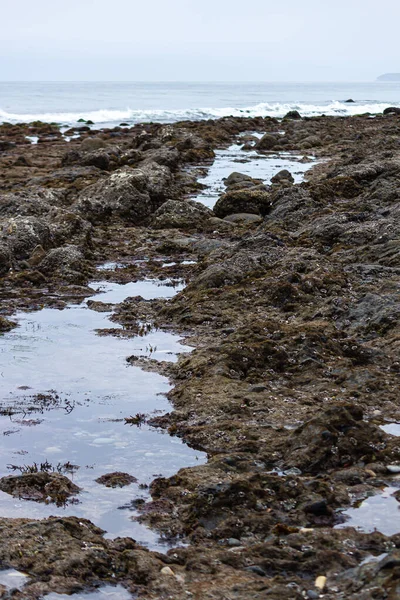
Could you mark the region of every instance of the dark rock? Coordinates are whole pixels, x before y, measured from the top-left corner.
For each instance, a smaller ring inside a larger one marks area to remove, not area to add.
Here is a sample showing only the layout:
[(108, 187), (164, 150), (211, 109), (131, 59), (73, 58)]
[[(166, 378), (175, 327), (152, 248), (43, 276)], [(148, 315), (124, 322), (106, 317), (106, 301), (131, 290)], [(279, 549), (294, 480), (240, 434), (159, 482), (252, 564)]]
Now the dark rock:
[(251, 176), (237, 172), (232, 172), (228, 177), (223, 180), (226, 187), (230, 187), (232, 185), (239, 183), (247, 182), (251, 182), (254, 180)]
[(165, 201), (170, 188), (171, 174), (167, 167), (151, 162), (134, 169), (126, 167), (116, 171), (106, 179), (98, 182), (84, 189), (80, 196), (76, 205), (77, 210), (84, 214), (92, 223), (98, 223), (113, 217), (121, 218), (133, 224), (139, 224), (145, 222), (156, 209)]
[(29, 257), (31, 253), (37, 245), (41, 245), (45, 248), (50, 246), (50, 228), (44, 221), (34, 217), (17, 217), (8, 219), (3, 225), (3, 231), (1, 237), (4, 244), (8, 246), (9, 250), (11, 256), (19, 260), (24, 259)]
[(291, 111), (290, 111), (282, 118), (287, 119), (297, 120), (302, 119), (301, 115), (297, 110), (293, 110)]
[(275, 184), (284, 183), (288, 183), (292, 184), (294, 183), (294, 179), (290, 172), (288, 170), (284, 169), (284, 170), (279, 171), (276, 175), (271, 178), (271, 182)]
[(385, 115), (389, 115), (393, 114), (400, 115), (400, 108), (398, 107), (389, 107), (385, 109), (384, 108), (383, 114)]
[(344, 102), (347, 103), (353, 103), (356, 102), (352, 99), (348, 99)]
[(84, 257), (81, 251), (77, 246), (71, 245), (68, 245), (50, 250), (48, 253), (39, 265), (39, 270), (47, 274), (61, 272), (71, 270), (80, 272), (84, 270)]
[(79, 493), (80, 488), (63, 475), (56, 473), (39, 471), (35, 473), (27, 473), (17, 476), (8, 476), (0, 478), (0, 489), (4, 492), (16, 497), (41, 502), (52, 502), (58, 505), (64, 505), (69, 498)]
[(312, 503), (306, 506), (304, 510), (307, 514), (311, 514), (315, 516), (328, 516), (332, 514), (332, 511), (328, 505), (326, 500), (321, 500)]
[(121, 472), (115, 472), (106, 474), (96, 479), (95, 481), (100, 484), (110, 488), (123, 487), (127, 486), (133, 483), (137, 482), (137, 479), (131, 475), (127, 473)]
[(271, 206), (270, 193), (262, 190), (256, 190), (251, 189), (247, 190), (243, 190), (229, 191), (222, 195), (216, 203), (213, 210), (216, 216), (220, 218), (223, 218), (229, 215), (240, 213), (249, 213), (263, 216), (269, 212)]

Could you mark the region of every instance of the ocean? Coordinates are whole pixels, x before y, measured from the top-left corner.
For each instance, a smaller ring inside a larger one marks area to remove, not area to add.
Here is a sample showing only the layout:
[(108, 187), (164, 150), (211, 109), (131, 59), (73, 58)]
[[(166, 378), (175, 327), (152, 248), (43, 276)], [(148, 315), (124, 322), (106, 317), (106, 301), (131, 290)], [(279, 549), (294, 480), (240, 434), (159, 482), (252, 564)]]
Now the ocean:
[[(400, 106), (400, 82), (340, 83), (197, 83), (179, 82), (173, 83), (157, 82), (0, 82), (0, 122), (20, 123), (38, 120), (58, 123), (65, 127), (75, 125), (79, 119), (92, 120), (97, 127), (113, 127), (123, 122), (130, 124), (149, 121), (168, 123), (186, 119), (195, 120), (215, 118), (226, 116), (265, 116), (282, 117), (290, 110), (298, 110), (303, 116), (328, 115), (346, 116), (368, 112), (375, 114), (380, 113), (388, 106)], [(345, 103), (349, 99), (353, 99), (355, 103)]]

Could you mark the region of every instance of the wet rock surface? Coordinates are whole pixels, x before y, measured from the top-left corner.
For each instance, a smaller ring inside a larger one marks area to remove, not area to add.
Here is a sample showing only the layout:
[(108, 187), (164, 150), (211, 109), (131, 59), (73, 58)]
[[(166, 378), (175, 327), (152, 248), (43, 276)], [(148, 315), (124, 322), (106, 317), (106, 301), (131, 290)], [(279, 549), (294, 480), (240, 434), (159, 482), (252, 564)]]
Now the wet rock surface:
[[(399, 248), (400, 123), (397, 116), (304, 119), (294, 113), (283, 119), (222, 119), (218, 121), (167, 125), (150, 124), (99, 132), (84, 126), (68, 144), (52, 125), (0, 126), (0, 252), (2, 331), (14, 325), (9, 317), (17, 309), (58, 306), (72, 297), (82, 298), (97, 263), (120, 260), (122, 267), (103, 272), (110, 281), (126, 282), (153, 276), (183, 278), (188, 285), (172, 299), (147, 300), (136, 296), (118, 305), (111, 319), (123, 326), (124, 335), (140, 336), (144, 322), (182, 333), (195, 350), (171, 364), (137, 358), (145, 368), (168, 374), (175, 385), (169, 395), (174, 409), (166, 416), (153, 416), (150, 424), (208, 453), (208, 464), (182, 469), (171, 478), (156, 477), (151, 485), (152, 502), (139, 503), (140, 519), (169, 539), (176, 535), (188, 545), (162, 554), (148, 551), (128, 537), (109, 540), (90, 522), (72, 517), (42, 520), (1, 519), (0, 558), (4, 566), (24, 571), (31, 580), (13, 598), (37, 598), (49, 591), (65, 593), (117, 582), (141, 598), (305, 598), (352, 599), (395, 598), (399, 593), (399, 534), (363, 533), (346, 524), (342, 511), (389, 486), (398, 487), (399, 441), (380, 426), (399, 420)], [(189, 199), (199, 188), (196, 177), (214, 159), (214, 152), (255, 132), (263, 136), (249, 141), (266, 161), (272, 152), (313, 153), (319, 161), (303, 183), (292, 183), (293, 169), (267, 182), (240, 173), (240, 168), (224, 181), (225, 188), (212, 213)], [(60, 474), (42, 473), (1, 478), (2, 490), (22, 498), (44, 499), (72, 489)], [(25, 143), (25, 135), (51, 136), (51, 141), (33, 146)], [(110, 473), (118, 482), (124, 473)]]

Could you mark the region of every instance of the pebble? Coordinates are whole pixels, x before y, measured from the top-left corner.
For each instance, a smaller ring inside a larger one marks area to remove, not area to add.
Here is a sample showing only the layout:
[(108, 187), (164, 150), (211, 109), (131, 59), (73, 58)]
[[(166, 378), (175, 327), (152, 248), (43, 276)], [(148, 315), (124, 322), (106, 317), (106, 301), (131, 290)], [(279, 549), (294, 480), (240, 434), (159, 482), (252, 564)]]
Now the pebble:
[(239, 547), (243, 544), (238, 539), (234, 538), (229, 538), (227, 541), (227, 545), (233, 547)]
[(303, 472), (299, 469), (295, 467), (290, 468), (290, 469), (283, 471), (283, 474), (286, 476), (295, 475), (301, 475), (302, 473)]
[(313, 590), (308, 590), (306, 593), (308, 598), (311, 600), (315, 600), (319, 598), (320, 597), (319, 593)]
[(163, 567), (160, 572), (161, 572), (161, 574), (168, 576), (175, 576), (175, 574), (173, 570), (170, 567), (166, 566), (167, 567)]
[(301, 533), (311, 533), (315, 530), (312, 528), (302, 528), (298, 531)]
[(318, 576), (316, 579), (315, 583), (315, 587), (322, 591), (325, 589), (327, 580), (326, 576)]
[(388, 465), (387, 467), (387, 471), (391, 473), (396, 474), (400, 473), (400, 466), (398, 465)]

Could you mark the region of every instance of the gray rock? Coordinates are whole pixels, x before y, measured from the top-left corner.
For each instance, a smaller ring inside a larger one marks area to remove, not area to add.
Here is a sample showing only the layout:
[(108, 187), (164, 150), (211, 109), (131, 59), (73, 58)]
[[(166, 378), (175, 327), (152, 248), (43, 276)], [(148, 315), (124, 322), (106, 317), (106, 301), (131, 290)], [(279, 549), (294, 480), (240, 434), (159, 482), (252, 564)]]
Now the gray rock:
[(237, 172), (232, 172), (228, 177), (223, 180), (226, 187), (230, 187), (232, 185), (245, 182), (251, 182), (254, 180), (251, 176)]
[(288, 170), (284, 169), (280, 171), (277, 174), (271, 178), (271, 182), (277, 184), (283, 182), (288, 182), (292, 184), (294, 183), (294, 179), (290, 172)]
[(153, 227), (160, 229), (174, 228), (187, 229), (195, 229), (202, 228), (207, 220), (213, 215), (212, 211), (200, 203), (192, 200), (182, 201), (168, 200), (157, 209), (153, 216), (152, 223)]
[(168, 168), (153, 162), (148, 162), (135, 169), (127, 167), (117, 170), (108, 177), (84, 189), (75, 205), (77, 210), (87, 217), (92, 223), (98, 223), (114, 217), (123, 219), (133, 224), (140, 224), (146, 222), (154, 211), (165, 201), (170, 189), (171, 179), (171, 174)]
[(41, 245), (45, 248), (50, 246), (50, 228), (45, 222), (36, 217), (17, 217), (8, 219), (2, 223), (2, 227), (1, 240), (9, 249), (10, 256), (14, 257), (19, 260), (28, 258), (37, 245)]
[(261, 190), (246, 189), (244, 190), (229, 191), (220, 197), (213, 209), (216, 216), (220, 218), (223, 218), (229, 215), (240, 213), (249, 213), (259, 215), (266, 215), (270, 209), (271, 204), (270, 199), (270, 195), (268, 192)]
[(69, 272), (67, 271), (81, 272), (84, 268), (84, 257), (82, 252), (77, 246), (71, 245), (68, 245), (50, 250), (48, 253), (38, 266), (39, 270), (46, 274), (52, 274), (57, 273), (64, 274)]
[(276, 147), (278, 143), (278, 139), (274, 136), (268, 133), (267, 133), (258, 141), (256, 145), (256, 149), (262, 151), (268, 151), (272, 150)]

